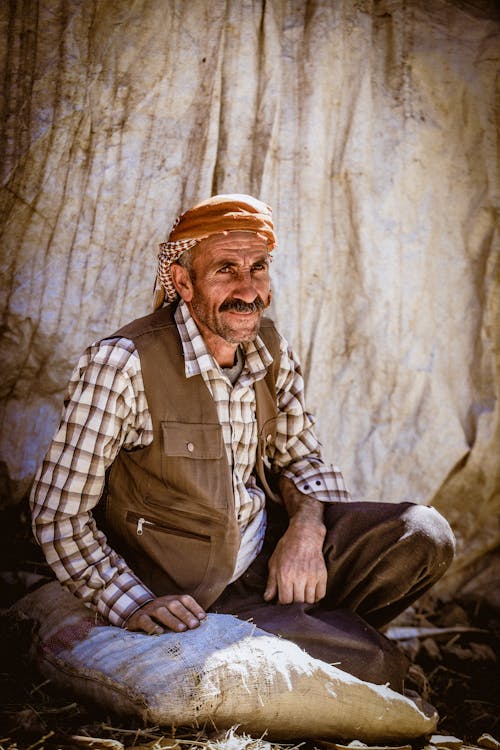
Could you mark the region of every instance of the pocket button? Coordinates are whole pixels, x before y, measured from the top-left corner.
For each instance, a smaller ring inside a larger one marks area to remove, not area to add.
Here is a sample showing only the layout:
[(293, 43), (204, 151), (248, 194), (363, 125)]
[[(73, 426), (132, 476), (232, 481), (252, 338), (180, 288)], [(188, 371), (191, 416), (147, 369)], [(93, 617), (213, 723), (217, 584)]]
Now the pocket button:
[(194, 451), (194, 445), (192, 442), (188, 442), (186, 445), (187, 450), (191, 453)]

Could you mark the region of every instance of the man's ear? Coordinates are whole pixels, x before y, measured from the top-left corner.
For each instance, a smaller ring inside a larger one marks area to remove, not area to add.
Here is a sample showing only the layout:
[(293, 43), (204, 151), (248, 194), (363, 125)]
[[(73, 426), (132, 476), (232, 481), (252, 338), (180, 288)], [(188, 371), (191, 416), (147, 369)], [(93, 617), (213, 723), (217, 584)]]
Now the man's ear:
[(187, 269), (177, 263), (173, 263), (170, 268), (170, 272), (173, 283), (176, 290), (182, 299), (187, 302), (191, 301), (193, 294), (193, 289), (191, 279)]

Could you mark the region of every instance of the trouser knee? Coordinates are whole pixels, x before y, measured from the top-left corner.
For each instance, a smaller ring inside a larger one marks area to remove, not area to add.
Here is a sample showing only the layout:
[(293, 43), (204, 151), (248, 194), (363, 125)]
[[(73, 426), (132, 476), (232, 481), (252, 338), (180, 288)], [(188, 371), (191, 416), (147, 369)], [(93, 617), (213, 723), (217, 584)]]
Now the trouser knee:
[(454, 557), (456, 544), (453, 532), (447, 520), (433, 507), (415, 504), (408, 507), (404, 514), (405, 526), (405, 536), (410, 536), (416, 555), (418, 551), (425, 558), (430, 570), (434, 570), (436, 577), (440, 577), (448, 568)]

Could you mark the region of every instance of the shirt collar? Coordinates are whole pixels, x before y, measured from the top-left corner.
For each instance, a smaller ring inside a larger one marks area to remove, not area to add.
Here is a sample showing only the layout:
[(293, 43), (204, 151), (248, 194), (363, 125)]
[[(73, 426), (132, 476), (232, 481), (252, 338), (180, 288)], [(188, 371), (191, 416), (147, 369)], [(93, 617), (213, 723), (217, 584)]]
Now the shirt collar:
[[(174, 318), (181, 340), (185, 364), (185, 373), (187, 378), (214, 370), (220, 373), (221, 369), (214, 358), (207, 349), (205, 342), (185, 302), (181, 299), (174, 313)], [(243, 372), (248, 372), (253, 380), (258, 380), (264, 377), (273, 359), (259, 334), (254, 341), (242, 345), (242, 349), (245, 356), (245, 366)]]

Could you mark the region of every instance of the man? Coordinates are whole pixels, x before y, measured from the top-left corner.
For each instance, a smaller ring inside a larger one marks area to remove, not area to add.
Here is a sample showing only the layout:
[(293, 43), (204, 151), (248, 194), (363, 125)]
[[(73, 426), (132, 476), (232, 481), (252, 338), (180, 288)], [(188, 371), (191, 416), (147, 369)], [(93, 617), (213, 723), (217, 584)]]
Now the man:
[(269, 262), (276, 241), (270, 208), (250, 195), (221, 195), (209, 199), (180, 215), (160, 249), (154, 314), (135, 321), (87, 349), (72, 376), (59, 428), (38, 474), (31, 497), (34, 533), (59, 580), (110, 623), (151, 634), (197, 628), (209, 612), (231, 613), (296, 642), (312, 654), (373, 682), (387, 682), (401, 690), (408, 661), (378, 631), (442, 576), (453, 556), (454, 541), (448, 524), (435, 510), (417, 505), (351, 502), (340, 471), (324, 464), (310, 414), (305, 410), (302, 375), (296, 356), (263, 313), (271, 298)]

